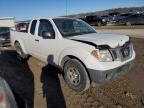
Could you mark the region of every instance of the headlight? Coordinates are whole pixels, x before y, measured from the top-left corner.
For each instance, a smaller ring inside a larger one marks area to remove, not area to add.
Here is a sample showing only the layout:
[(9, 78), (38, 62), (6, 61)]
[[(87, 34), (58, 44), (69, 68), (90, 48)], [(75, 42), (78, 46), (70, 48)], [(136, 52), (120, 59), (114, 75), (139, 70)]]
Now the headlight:
[(12, 93), (11, 90), (6, 82), (1, 78), (0, 79), (0, 108), (17, 108), (16, 102)]
[(7, 39), (0, 37), (0, 39), (1, 41), (5, 41)]
[(106, 22), (106, 20), (104, 19), (101, 20), (104, 22)]
[(112, 61), (112, 57), (109, 51), (110, 50), (101, 50), (99, 51), (100, 55), (100, 59), (98, 59), (102, 62), (107, 62)]
[(109, 51), (110, 50), (98, 50), (100, 51), (95, 50), (91, 52), (91, 56), (92, 55), (98, 60), (101, 62), (108, 62), (112, 61), (112, 57)]

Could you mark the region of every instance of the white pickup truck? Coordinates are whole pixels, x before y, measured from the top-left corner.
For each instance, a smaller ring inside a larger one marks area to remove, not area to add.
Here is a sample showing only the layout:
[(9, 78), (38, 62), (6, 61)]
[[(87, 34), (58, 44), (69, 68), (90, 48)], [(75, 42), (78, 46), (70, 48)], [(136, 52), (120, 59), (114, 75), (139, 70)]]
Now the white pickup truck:
[(57, 66), (64, 71), (64, 78), (65, 80), (71, 88), (77, 91), (83, 91), (89, 88), (92, 83), (100, 85), (110, 81), (111, 80), (124, 73), (129, 71), (135, 58), (135, 52), (131, 41), (129, 37), (124, 35), (108, 34), (104, 34), (96, 33), (95, 29), (93, 28), (83, 21), (79, 19), (75, 19), (59, 17), (57, 18), (38, 18), (31, 21), (29, 25), (28, 30), (25, 30), (25, 33), (16, 31), (11, 31), (11, 42), (13, 46), (15, 46), (17, 52), (22, 58), (26, 58), (31, 55), (48, 64), (51, 64)]

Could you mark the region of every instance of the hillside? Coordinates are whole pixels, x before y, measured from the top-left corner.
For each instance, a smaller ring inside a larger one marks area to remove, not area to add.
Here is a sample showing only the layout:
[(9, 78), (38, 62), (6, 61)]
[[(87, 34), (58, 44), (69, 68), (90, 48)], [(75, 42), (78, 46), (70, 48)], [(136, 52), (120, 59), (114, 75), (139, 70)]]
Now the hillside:
[(128, 8), (119, 8), (111, 9), (100, 11), (93, 12), (83, 13), (73, 15), (69, 15), (68, 17), (77, 18), (83, 17), (87, 15), (96, 15), (100, 16), (107, 15), (111, 13), (117, 12), (118, 13), (128, 13), (133, 12), (131, 13), (140, 12), (144, 12), (144, 7), (132, 7)]

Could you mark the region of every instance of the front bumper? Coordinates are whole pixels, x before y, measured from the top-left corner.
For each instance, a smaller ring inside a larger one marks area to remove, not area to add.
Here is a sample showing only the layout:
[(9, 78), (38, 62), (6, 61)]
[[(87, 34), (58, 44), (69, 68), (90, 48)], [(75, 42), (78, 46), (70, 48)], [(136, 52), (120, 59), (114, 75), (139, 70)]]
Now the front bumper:
[(100, 85), (110, 81), (126, 73), (130, 70), (133, 65), (133, 61), (129, 62), (121, 66), (114, 69), (106, 70), (107, 71), (102, 71), (90, 69), (88, 69), (89, 75), (92, 82), (98, 85)]

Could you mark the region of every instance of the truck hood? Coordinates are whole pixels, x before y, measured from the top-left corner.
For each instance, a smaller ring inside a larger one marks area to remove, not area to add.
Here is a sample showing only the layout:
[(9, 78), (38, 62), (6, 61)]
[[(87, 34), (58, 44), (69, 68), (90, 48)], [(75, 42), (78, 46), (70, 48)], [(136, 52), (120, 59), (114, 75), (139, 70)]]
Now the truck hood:
[(97, 33), (93, 33), (91, 34), (81, 35), (70, 37), (68, 38), (70, 39), (83, 42), (90, 42), (96, 45), (107, 45), (111, 47), (111, 48), (115, 48), (119, 46), (121, 46), (125, 44), (125, 42), (129, 41), (129, 37), (124, 35), (112, 34), (107, 34)]

